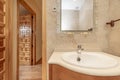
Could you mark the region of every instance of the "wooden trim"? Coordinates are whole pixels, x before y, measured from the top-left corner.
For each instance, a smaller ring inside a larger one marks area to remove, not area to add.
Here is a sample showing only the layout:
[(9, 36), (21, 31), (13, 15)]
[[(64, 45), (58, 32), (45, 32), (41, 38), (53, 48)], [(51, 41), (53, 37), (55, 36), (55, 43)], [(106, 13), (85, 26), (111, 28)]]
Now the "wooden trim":
[[(18, 48), (19, 42), (19, 38), (18, 40), (19, 36), (18, 38), (19, 34), (18, 35), (19, 27), (18, 29), (19, 26), (19, 18), (20, 20), (19, 13), (20, 13), (19, 10), (20, 9), (19, 6), (19, 0), (17, 0), (17, 53), (19, 53), (19, 46)], [(19, 54), (17, 54), (17, 60), (16, 58), (17, 62), (17, 66), (16, 64), (17, 68), (16, 74), (17, 78), (16, 76), (17, 80), (19, 80)]]
[[(13, 61), (12, 63), (13, 59), (13, 47), (10, 46), (13, 46), (13, 40), (12, 35), (13, 29), (12, 18), (11, 14), (12, 16), (11, 12), (12, 10), (11, 5), (12, 7), (12, 1), (10, 0), (6, 0), (6, 2), (2, 2), (6, 4), (6, 12), (5, 10), (6, 22), (8, 24), (3, 24), (2, 28), (3, 27), (7, 27), (8, 31), (7, 29), (7, 35), (6, 33), (7, 37), (8, 47), (7, 46), (8, 52), (6, 53), (9, 53), (5, 56), (8, 57), (7, 63), (5, 64), (9, 65), (5, 68), (7, 68), (6, 73), (8, 70), (8, 74), (7, 72), (6, 77), (7, 75), (6, 80), (13, 80)], [(16, 75), (15, 74), (15, 76), (16, 76)]]
[(38, 64), (42, 64), (42, 58), (41, 58), (35, 63)]
[(37, 64), (36, 63), (36, 14), (33, 14), (33, 35), (32, 33), (33, 37), (33, 65)]
[(33, 17), (32, 19), (33, 15), (31, 15), (31, 27), (32, 31), (31, 38), (31, 44), (32, 42), (31, 47), (31, 62), (30, 60), (31, 64), (32, 66), (33, 64), (33, 60), (34, 62), (33, 58), (34, 52), (33, 53), (34, 49), (33, 51), (34, 46), (32, 45), (34, 45), (33, 42)]
[(46, 53), (46, 0), (42, 0), (42, 80), (47, 80), (47, 66)]

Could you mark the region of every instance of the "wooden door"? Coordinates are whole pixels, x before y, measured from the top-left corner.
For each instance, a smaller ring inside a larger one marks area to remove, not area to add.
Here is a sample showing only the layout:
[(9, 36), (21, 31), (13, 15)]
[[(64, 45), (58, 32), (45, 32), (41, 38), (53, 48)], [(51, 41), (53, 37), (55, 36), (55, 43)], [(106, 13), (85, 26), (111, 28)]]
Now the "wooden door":
[(7, 48), (6, 44), (7, 46), (6, 42), (7, 44), (6, 36), (7, 38), (6, 33), (5, 20), (5, 1), (4, 0), (0, 0), (0, 80), (6, 80), (6, 76), (7, 72), (6, 68), (7, 64), (6, 63), (7, 59), (6, 54), (7, 56), (7, 49), (5, 48)]
[(31, 14), (26, 14), (28, 15), (24, 15), (20, 16), (20, 18), (19, 22), (20, 20), (19, 24), (20, 22), (19, 27), (19, 46), (18, 44), (19, 50), (19, 65), (32, 65), (33, 63), (33, 38), (32, 34), (33, 36), (32, 31), (33, 31), (32, 28), (33, 30), (32, 26), (33, 28), (32, 21), (33, 23), (32, 16)]

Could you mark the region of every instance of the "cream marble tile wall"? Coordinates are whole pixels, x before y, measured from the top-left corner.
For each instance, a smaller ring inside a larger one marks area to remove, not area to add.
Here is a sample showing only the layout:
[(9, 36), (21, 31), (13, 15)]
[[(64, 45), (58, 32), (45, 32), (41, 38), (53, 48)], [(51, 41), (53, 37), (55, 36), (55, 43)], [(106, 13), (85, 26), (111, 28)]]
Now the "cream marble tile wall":
[(46, 0), (47, 4), (47, 12), (46, 10), (47, 14), (47, 25), (46, 23), (47, 27), (47, 31), (46, 29), (47, 35), (47, 58), (49, 58), (49, 57), (54, 50), (56, 43), (57, 39), (56, 38), (56, 29), (57, 23), (56, 25), (57, 21), (56, 12), (53, 11), (53, 9), (56, 5), (56, 0)]
[[(67, 33), (60, 32), (60, 27), (58, 22), (57, 21), (59, 17), (56, 16), (59, 15), (59, 12), (54, 12), (53, 8), (55, 7), (55, 8), (59, 9), (59, 6), (60, 0), (47, 0), (47, 56), (49, 59), (49, 57), (55, 49), (76, 49), (77, 45), (78, 44), (82, 44), (86, 51), (87, 50), (92, 50), (110, 52), (110, 50), (108, 49), (115, 47), (112, 51), (117, 50), (120, 51), (120, 50), (118, 50), (120, 44), (118, 44), (120, 40), (120, 37), (118, 40), (118, 36), (115, 36), (115, 35), (120, 33), (120, 30), (119, 32), (117, 28), (115, 32), (115, 29), (113, 29), (111, 30), (110, 26), (106, 25), (106, 22), (110, 21), (110, 16), (113, 15), (114, 18), (115, 16), (117, 13), (116, 14), (112, 12), (119, 11), (120, 8), (119, 3), (120, 5), (120, 0), (94, 0), (95, 5), (94, 6), (94, 16), (95, 24), (94, 31), (91, 33), (86, 34), (86, 33)], [(110, 15), (110, 8), (113, 7), (116, 8), (111, 10), (112, 15), (111, 13)], [(118, 13), (118, 16), (116, 16), (117, 18), (114, 19), (120, 18)], [(114, 3), (115, 4), (111, 6), (110, 4)], [(116, 9), (117, 8), (118, 8), (117, 11)], [(116, 42), (116, 44), (113, 43)], [(114, 11), (112, 10), (116, 10), (115, 11)], [(118, 22), (117, 24), (119, 25)], [(114, 40), (113, 38), (114, 36)], [(117, 43), (116, 41), (117, 39)], [(113, 44), (110, 44), (111, 43)], [(116, 46), (117, 45), (119, 46)]]
[[(120, 34), (119, 36), (120, 32), (120, 21), (119, 21), (117, 22), (116, 22), (114, 27), (110, 29), (108, 36), (108, 40), (109, 46), (108, 51), (112, 53), (113, 54), (120, 56)], [(112, 20), (120, 19), (120, 0), (110, 0), (109, 5), (110, 5), (109, 12), (109, 19)]]
[(96, 32), (95, 30), (97, 40), (100, 47), (103, 51), (107, 49), (108, 47), (108, 39), (107, 41), (108, 37), (107, 37), (109, 30), (107, 29), (109, 29), (106, 24), (107, 21), (109, 21), (109, 0), (95, 0), (95, 9), (94, 7), (95, 12), (95, 16), (96, 28)]

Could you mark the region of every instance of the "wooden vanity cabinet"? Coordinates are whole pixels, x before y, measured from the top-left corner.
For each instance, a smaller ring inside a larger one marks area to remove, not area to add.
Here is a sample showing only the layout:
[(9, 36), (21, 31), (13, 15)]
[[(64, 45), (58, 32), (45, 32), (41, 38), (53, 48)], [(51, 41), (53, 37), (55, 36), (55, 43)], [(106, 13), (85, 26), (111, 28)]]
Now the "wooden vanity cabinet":
[(61, 66), (53, 64), (50, 64), (49, 67), (49, 80), (120, 80), (120, 76), (92, 76), (84, 74), (81, 74), (67, 69)]

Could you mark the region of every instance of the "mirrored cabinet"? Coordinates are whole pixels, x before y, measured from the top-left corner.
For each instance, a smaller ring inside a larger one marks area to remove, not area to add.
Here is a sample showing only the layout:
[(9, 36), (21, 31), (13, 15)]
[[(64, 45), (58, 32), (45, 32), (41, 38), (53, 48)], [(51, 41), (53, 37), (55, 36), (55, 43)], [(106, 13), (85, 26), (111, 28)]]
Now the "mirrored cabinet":
[(65, 31), (69, 32), (73, 31), (71, 32), (78, 31), (92, 31), (94, 26), (94, 19), (93, 12), (94, 14), (93, 9), (93, 5), (94, 1), (92, 0), (60, 0), (60, 4), (61, 2), (60, 7), (60, 25), (61, 31)]

